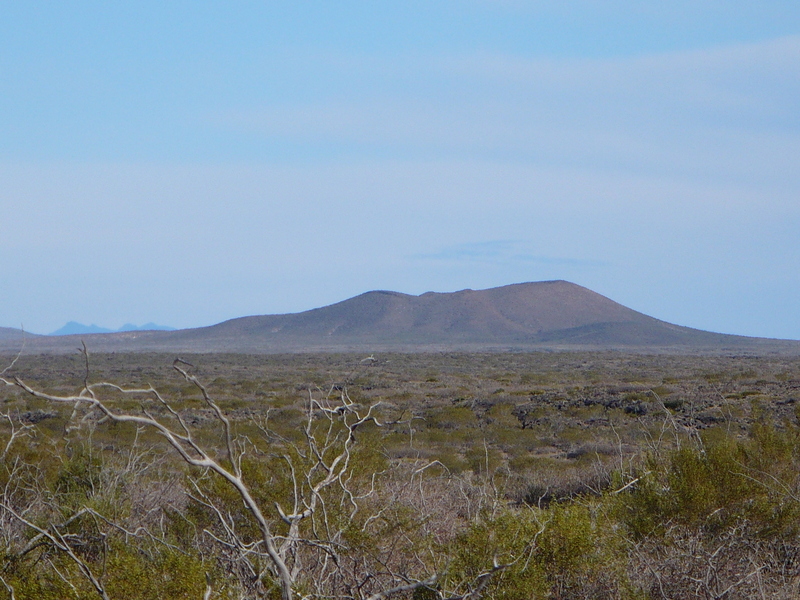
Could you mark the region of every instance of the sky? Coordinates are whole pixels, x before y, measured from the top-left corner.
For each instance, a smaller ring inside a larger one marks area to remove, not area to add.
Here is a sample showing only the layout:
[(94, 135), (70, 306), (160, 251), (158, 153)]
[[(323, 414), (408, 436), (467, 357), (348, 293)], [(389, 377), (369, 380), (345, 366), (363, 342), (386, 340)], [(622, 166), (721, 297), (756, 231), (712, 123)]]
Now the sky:
[(303, 311), (380, 288), (415, 294), (555, 279), (570, 280), (659, 319), (710, 331), (800, 340), (800, 2), (789, 1), (477, 0), (233, 2), (180, 1), (128, 3), (14, 0), (0, 3), (0, 325), (48, 334), (71, 320), (110, 328), (152, 322), (179, 328), (209, 325), (239, 316)]

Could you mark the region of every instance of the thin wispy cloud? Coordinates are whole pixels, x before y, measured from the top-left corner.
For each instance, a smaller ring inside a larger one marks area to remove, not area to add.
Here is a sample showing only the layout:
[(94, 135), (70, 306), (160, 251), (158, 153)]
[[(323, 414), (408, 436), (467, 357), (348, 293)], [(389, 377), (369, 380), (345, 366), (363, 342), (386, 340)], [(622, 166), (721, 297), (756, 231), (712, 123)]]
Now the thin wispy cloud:
[(512, 264), (523, 264), (591, 268), (597, 268), (607, 266), (608, 262), (596, 260), (580, 258), (540, 255), (532, 252), (529, 243), (521, 240), (492, 240), (488, 241), (467, 243), (446, 247), (434, 253), (410, 255), (411, 260), (426, 261), (435, 261), (457, 263), (482, 263), (507, 265)]
[[(211, 125), (236, 135), (260, 136), (264, 143), (291, 143), (317, 149), (329, 148), (332, 157), (426, 157), (436, 159), (474, 159), (585, 166), (674, 176), (732, 178), (742, 181), (748, 177), (775, 185), (796, 184), (799, 176), (790, 164), (800, 152), (800, 114), (796, 100), (800, 95), (800, 36), (730, 47), (611, 59), (536, 59), (495, 54), (415, 58), (403, 57), (339, 65), (338, 78), (342, 83), (353, 82), (355, 92), (331, 92), (331, 96), (219, 113), (210, 117)], [(418, 73), (417, 85), (407, 86), (407, 72)]]

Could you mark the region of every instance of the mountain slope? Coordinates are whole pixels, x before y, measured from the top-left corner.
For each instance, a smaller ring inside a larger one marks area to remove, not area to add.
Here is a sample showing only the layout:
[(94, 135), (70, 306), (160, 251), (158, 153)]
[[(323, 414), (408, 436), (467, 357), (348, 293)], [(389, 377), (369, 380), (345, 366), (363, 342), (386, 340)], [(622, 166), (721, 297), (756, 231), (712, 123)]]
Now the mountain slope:
[(206, 329), (204, 334), (223, 343), (246, 337), (256, 338), (267, 345), (308, 346), (364, 345), (373, 344), (395, 346), (488, 346), (568, 345), (610, 347), (736, 344), (750, 339), (699, 331), (666, 323), (625, 307), (593, 291), (565, 281), (516, 284), (479, 291), (467, 290), (451, 293), (428, 293), (418, 296), (382, 291), (370, 292), (333, 305), (297, 314), (248, 317), (228, 321)]
[(0, 327), (0, 342), (7, 341), (17, 341), (26, 338), (26, 339), (43, 337), (36, 334), (32, 334), (19, 329), (14, 328)]
[[(609, 349), (723, 352), (781, 352), (800, 353), (800, 342), (751, 338), (711, 333), (670, 324), (632, 310), (586, 288), (564, 281), (516, 284), (484, 290), (466, 290), (450, 293), (426, 293), (419, 296), (375, 290), (329, 306), (298, 313), (236, 318), (210, 327), (173, 331), (142, 331), (81, 336), (94, 351), (243, 352), (262, 352), (403, 350), (522, 350), (545, 349)], [(48, 337), (34, 340), (29, 346), (32, 351), (57, 351), (62, 347), (75, 348), (76, 335), (57, 339)]]
[(476, 342), (530, 341), (544, 333), (602, 323), (644, 323), (656, 321), (577, 285), (561, 281), (547, 282), (519, 284), (479, 291), (467, 290), (451, 293), (428, 293), (418, 296), (382, 291), (369, 292), (333, 305), (296, 314), (249, 317), (231, 320), (207, 329), (215, 337), (248, 334), (270, 339), (306, 339), (320, 342), (336, 340), (353, 343), (371, 340), (389, 343), (394, 342), (429, 344), (453, 342)]

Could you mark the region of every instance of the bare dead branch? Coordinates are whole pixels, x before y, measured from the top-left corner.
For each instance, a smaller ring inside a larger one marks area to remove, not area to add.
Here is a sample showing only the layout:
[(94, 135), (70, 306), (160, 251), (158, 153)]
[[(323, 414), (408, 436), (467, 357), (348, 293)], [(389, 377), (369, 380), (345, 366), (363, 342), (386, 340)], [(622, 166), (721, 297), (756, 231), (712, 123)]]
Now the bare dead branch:
[[(43, 529), (21, 515), (11, 507), (4, 503), (0, 503), (0, 507), (26, 526), (38, 532), (39, 538), (48, 540), (55, 548), (64, 553), (76, 564), (81, 572), (87, 579), (98, 594), (104, 600), (110, 600), (106, 592), (104, 587), (87, 563), (75, 553), (64, 535), (60, 532), (56, 526), (50, 525), (51, 531)], [(81, 515), (76, 513), (70, 520), (71, 521)]]

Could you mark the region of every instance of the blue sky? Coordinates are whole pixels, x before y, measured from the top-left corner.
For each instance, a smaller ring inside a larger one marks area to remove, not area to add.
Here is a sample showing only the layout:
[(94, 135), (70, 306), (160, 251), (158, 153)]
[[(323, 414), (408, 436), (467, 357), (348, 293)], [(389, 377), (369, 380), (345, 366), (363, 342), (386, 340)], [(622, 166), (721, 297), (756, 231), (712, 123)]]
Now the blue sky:
[(0, 323), (46, 334), (71, 320), (111, 327), (152, 321), (176, 327), (202, 326), (242, 315), (300, 311), (338, 301), (374, 288), (418, 294), (550, 279), (571, 280), (645, 313), (671, 322), (721, 332), (800, 339), (800, 5), (796, 2), (635, 2), (486, 0), (374, 2), (5, 2), (0, 5), (0, 255)]

